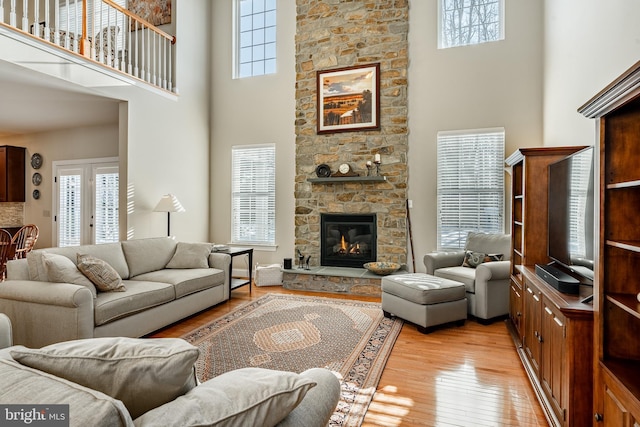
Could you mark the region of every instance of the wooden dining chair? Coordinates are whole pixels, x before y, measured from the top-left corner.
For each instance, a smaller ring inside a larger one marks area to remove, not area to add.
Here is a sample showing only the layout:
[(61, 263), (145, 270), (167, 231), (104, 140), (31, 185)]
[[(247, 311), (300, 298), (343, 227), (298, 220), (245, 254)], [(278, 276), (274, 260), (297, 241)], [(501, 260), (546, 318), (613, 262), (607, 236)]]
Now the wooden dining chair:
[(17, 259), (25, 258), (27, 254), (32, 250), (38, 238), (39, 234), (39, 230), (37, 226), (33, 224), (29, 224), (23, 226), (13, 237), (12, 243), (15, 244), (15, 254), (14, 258)]
[(6, 276), (6, 264), (9, 257), (13, 255), (12, 244), (12, 237), (10, 233), (4, 229), (0, 229), (0, 281), (4, 280)]

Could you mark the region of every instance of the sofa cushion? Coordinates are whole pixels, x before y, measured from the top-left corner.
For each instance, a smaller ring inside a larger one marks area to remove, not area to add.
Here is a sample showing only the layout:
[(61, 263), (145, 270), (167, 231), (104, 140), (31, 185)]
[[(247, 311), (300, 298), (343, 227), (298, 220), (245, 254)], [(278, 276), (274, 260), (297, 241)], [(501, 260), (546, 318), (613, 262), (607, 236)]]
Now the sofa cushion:
[(317, 385), (313, 380), (292, 372), (276, 371), (258, 368), (242, 368), (222, 374), (202, 384), (175, 400), (153, 410), (134, 420), (135, 426), (159, 425), (157, 420), (163, 420), (164, 425), (201, 426), (233, 427), (238, 426), (260, 426), (265, 427), (274, 426), (283, 419), (301, 402), (308, 390)]
[(173, 300), (175, 299), (175, 291), (172, 285), (165, 283), (129, 280), (125, 282), (126, 290), (122, 292), (111, 292), (99, 293), (95, 301), (94, 315), (95, 325), (99, 326), (107, 323)]
[(62, 255), (47, 253), (42, 253), (42, 262), (44, 265), (48, 281), (59, 283), (69, 283), (87, 287), (92, 293), (95, 299), (97, 295), (96, 286), (86, 277), (83, 274), (70, 259)]
[(209, 268), (208, 257), (213, 248), (213, 245), (208, 243), (192, 243), (178, 242), (176, 248), (174, 255), (166, 266), (167, 269), (179, 269), (202, 268)]
[(164, 269), (175, 253), (176, 243), (173, 239), (166, 237), (160, 238), (152, 238), (122, 241), (121, 244), (129, 269), (129, 275), (132, 277), (149, 272)]
[(474, 268), (461, 266), (454, 267), (449, 267), (437, 269), (434, 273), (435, 276), (459, 282), (463, 283), (465, 286), (466, 292), (475, 293), (475, 275), (476, 271)]
[(103, 393), (56, 376), (7, 360), (0, 360), (0, 403), (7, 404), (29, 405), (34, 404), (68, 404), (71, 425), (104, 427), (133, 426), (132, 419), (122, 402)]
[(206, 289), (216, 286), (223, 285), (225, 281), (225, 276), (222, 270), (211, 268), (195, 268), (191, 269), (167, 269), (146, 273), (132, 278), (137, 281), (145, 281), (169, 283), (175, 287), (175, 297), (178, 298)]
[(98, 258), (85, 254), (77, 254), (77, 268), (94, 284), (96, 288), (102, 292), (118, 291), (121, 292), (127, 290), (121, 278), (115, 269), (106, 262)]
[(140, 339), (116, 337), (118, 338), (97, 338), (56, 343), (39, 349), (33, 349), (17, 346), (10, 352), (14, 359), (22, 364), (66, 379), (101, 392), (122, 401), (133, 419), (150, 410), (182, 395), (196, 386), (194, 371), (194, 364), (200, 354), (198, 348), (181, 339), (175, 338)]

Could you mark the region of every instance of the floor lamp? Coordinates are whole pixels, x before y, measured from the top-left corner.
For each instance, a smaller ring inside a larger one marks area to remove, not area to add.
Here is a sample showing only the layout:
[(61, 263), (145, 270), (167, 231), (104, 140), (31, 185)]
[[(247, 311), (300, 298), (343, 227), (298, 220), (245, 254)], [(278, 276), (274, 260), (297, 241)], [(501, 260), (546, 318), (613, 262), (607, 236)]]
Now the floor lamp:
[(174, 194), (167, 194), (162, 196), (162, 197), (156, 206), (153, 211), (156, 212), (167, 212), (167, 235), (171, 237), (170, 228), (170, 214), (173, 212), (185, 212), (184, 208)]

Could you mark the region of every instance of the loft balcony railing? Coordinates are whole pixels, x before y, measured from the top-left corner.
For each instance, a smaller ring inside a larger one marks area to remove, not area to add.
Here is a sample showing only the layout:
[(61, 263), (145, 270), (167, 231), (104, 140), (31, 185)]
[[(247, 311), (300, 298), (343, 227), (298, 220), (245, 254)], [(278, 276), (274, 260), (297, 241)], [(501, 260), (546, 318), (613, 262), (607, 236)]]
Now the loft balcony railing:
[(88, 60), (97, 62), (118, 72), (123, 73), (163, 90), (175, 93), (174, 50), (176, 38), (163, 31), (111, 0), (0, 0), (0, 25), (7, 26), (49, 44), (82, 56)]

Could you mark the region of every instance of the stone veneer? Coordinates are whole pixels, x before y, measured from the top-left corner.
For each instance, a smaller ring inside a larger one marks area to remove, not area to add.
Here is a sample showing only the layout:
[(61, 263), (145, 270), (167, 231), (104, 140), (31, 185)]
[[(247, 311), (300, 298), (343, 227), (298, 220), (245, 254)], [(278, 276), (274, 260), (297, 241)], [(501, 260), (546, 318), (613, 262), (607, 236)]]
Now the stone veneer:
[[(409, 11), (408, 0), (296, 0), (297, 10), (296, 55), (296, 106), (295, 247), (306, 255), (311, 255), (311, 266), (320, 264), (320, 213), (377, 213), (377, 249), (378, 261), (407, 262), (407, 237), (406, 208), (408, 175), (407, 164), (408, 135), (407, 120), (408, 15)], [(316, 130), (316, 71), (380, 63), (380, 130), (336, 133), (317, 135)], [(334, 172), (341, 163), (348, 163), (362, 176), (366, 175), (366, 162), (373, 159), (378, 152), (381, 156), (380, 174), (388, 177), (385, 182), (310, 183), (307, 178), (315, 178), (315, 168), (320, 164), (328, 164)]]
[(0, 203), (0, 226), (7, 227), (13, 227), (22, 226), (24, 223), (24, 207), (25, 203), (19, 202), (8, 202), (4, 203)]

